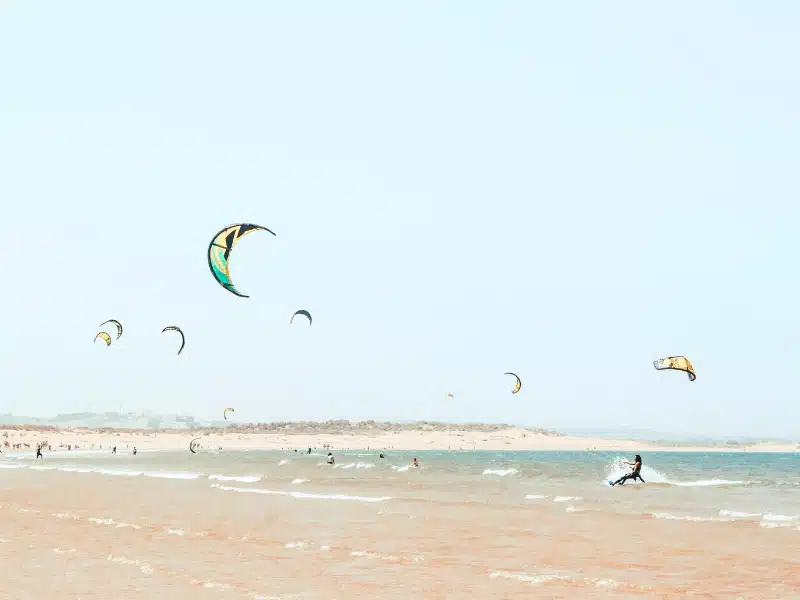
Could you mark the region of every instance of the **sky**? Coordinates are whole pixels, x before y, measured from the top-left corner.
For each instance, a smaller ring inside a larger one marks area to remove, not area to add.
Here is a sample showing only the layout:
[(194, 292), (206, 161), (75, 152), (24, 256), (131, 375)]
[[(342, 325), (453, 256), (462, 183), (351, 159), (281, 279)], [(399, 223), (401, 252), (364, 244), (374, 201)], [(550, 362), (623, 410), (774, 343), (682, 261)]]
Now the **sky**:
[[(0, 0), (0, 191), (8, 268), (0, 296), (0, 412), (38, 416), (81, 411), (147, 410), (215, 418), (232, 405), (240, 422), (333, 419), (488, 421), (552, 428), (630, 428), (705, 434), (799, 436), (798, 209), (800, 5), (793, 2), (613, 3), (567, 2), (241, 2), (179, 1), (36, 3)], [(233, 281), (249, 298), (237, 298), (214, 281), (205, 255), (213, 233), (234, 222), (257, 222), (278, 234), (251, 233), (236, 246), (230, 262)], [(698, 376), (692, 384), (681, 372), (653, 370), (653, 359), (678, 354), (690, 357)], [(92, 341), (102, 321), (120, 319), (126, 332), (109, 347)], [(186, 333), (186, 349), (177, 356), (178, 336), (160, 329), (177, 324)], [(313, 313), (313, 325), (288, 319), (301, 307)], [(508, 370), (520, 374), (524, 387), (514, 396)]]

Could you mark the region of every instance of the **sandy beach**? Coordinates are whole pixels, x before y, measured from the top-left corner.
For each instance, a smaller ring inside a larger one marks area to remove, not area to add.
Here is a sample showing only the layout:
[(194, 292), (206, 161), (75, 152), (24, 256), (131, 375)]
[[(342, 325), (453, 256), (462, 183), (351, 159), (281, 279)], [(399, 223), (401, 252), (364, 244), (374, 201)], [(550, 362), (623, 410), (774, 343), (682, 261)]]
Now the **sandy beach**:
[(584, 450), (632, 452), (726, 452), (737, 451), (760, 452), (795, 452), (799, 444), (766, 442), (756, 444), (696, 445), (663, 444), (630, 440), (562, 435), (556, 432), (490, 425), (467, 425), (415, 424), (405, 425), (379, 424), (365, 426), (333, 423), (273, 424), (261, 426), (242, 426), (235, 428), (207, 428), (182, 430), (59, 428), (24, 426), (0, 429), (3, 447), (22, 444), (22, 449), (35, 450), (37, 444), (46, 441), (54, 452), (63, 451), (69, 446), (74, 450), (136, 447), (140, 450), (162, 450), (187, 449), (191, 439), (199, 438), (200, 447), (246, 450), (274, 450), (330, 447), (334, 449), (461, 450), (498, 450), (502, 451), (529, 450), (551, 451)]

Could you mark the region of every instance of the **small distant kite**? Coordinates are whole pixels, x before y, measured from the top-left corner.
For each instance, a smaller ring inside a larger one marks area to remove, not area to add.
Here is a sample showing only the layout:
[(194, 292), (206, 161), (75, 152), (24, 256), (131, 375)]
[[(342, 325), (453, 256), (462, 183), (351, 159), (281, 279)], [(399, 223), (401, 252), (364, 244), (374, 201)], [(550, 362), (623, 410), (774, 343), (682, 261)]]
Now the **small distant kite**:
[(695, 381), (696, 377), (695, 372), (689, 360), (683, 356), (675, 356), (658, 359), (652, 363), (656, 370), (677, 370), (686, 372), (690, 381)]
[(104, 340), (107, 346), (110, 346), (111, 342), (111, 338), (108, 333), (104, 332), (99, 332), (94, 339), (95, 343), (98, 338)]
[(511, 372), (506, 372), (505, 375), (511, 375), (516, 378), (516, 383), (514, 389), (513, 387), (512, 393), (515, 394), (519, 392), (521, 388), (521, 379), (515, 374)]
[(309, 321), (309, 325), (313, 324), (312, 323), (312, 317), (310, 313), (306, 310), (305, 309), (301, 309), (301, 310), (296, 311), (292, 316), (290, 320), (290, 324), (292, 323), (295, 316), (300, 315), (304, 315)]
[(235, 412), (234, 409), (229, 407), (224, 410), (223, 415), (224, 419), (227, 420), (227, 413), (230, 412)]
[(202, 438), (198, 438), (200, 437), (192, 439), (192, 440), (189, 445), (189, 447), (190, 451), (194, 454), (196, 454), (195, 447), (199, 446), (199, 443), (195, 443)]
[(185, 345), (185, 335), (179, 327), (175, 326), (166, 326), (162, 331), (162, 333), (169, 331), (176, 331), (181, 335), (182, 341), (180, 348), (177, 354), (180, 354), (183, 349)]
[(452, 393), (448, 393), (447, 395), (447, 399), (449, 400), (454, 399), (454, 394)]
[(123, 328), (120, 322), (114, 319), (110, 319), (101, 324), (100, 327), (104, 327), (103, 326), (108, 323), (111, 323), (115, 325), (117, 330), (117, 334), (116, 339), (120, 338), (123, 332)]
[(224, 228), (214, 235), (208, 247), (208, 264), (214, 278), (226, 289), (237, 296), (247, 298), (248, 296), (241, 293), (236, 289), (230, 277), (229, 262), (230, 253), (241, 237), (253, 231), (265, 230), (275, 236), (276, 234), (263, 226), (245, 223), (231, 225)]

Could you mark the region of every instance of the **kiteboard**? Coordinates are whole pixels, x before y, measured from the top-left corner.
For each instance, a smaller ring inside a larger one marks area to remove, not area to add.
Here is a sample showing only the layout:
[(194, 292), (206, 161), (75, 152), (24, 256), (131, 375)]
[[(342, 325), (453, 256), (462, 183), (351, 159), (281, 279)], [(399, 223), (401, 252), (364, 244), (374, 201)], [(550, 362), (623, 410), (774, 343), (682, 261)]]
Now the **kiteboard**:
[(612, 486), (614, 485), (611, 479), (610, 481), (609, 479), (608, 483), (611, 487)]

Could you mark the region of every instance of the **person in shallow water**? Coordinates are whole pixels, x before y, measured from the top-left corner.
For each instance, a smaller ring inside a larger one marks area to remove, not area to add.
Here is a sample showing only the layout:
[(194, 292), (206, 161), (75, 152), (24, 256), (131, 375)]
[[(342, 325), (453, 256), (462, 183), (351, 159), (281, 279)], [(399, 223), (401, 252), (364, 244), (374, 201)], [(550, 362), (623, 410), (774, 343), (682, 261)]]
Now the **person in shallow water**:
[(329, 452), (328, 454), (327, 461), (328, 464), (333, 465), (335, 462), (333, 455)]
[(37, 448), (36, 459), (43, 458), (43, 456), (41, 450), (42, 445), (37, 445)]
[(633, 471), (630, 473), (623, 476), (616, 481), (611, 484), (613, 486), (618, 484), (623, 486), (625, 482), (630, 479), (634, 480), (639, 479), (643, 483), (645, 483), (644, 479), (640, 476), (640, 471), (642, 467), (642, 461), (641, 456), (637, 454), (634, 458), (634, 462), (632, 463), (625, 460), (625, 464), (633, 466)]
[(415, 457), (412, 462), (412, 466), (414, 467), (418, 467), (420, 466), (417, 458)]

